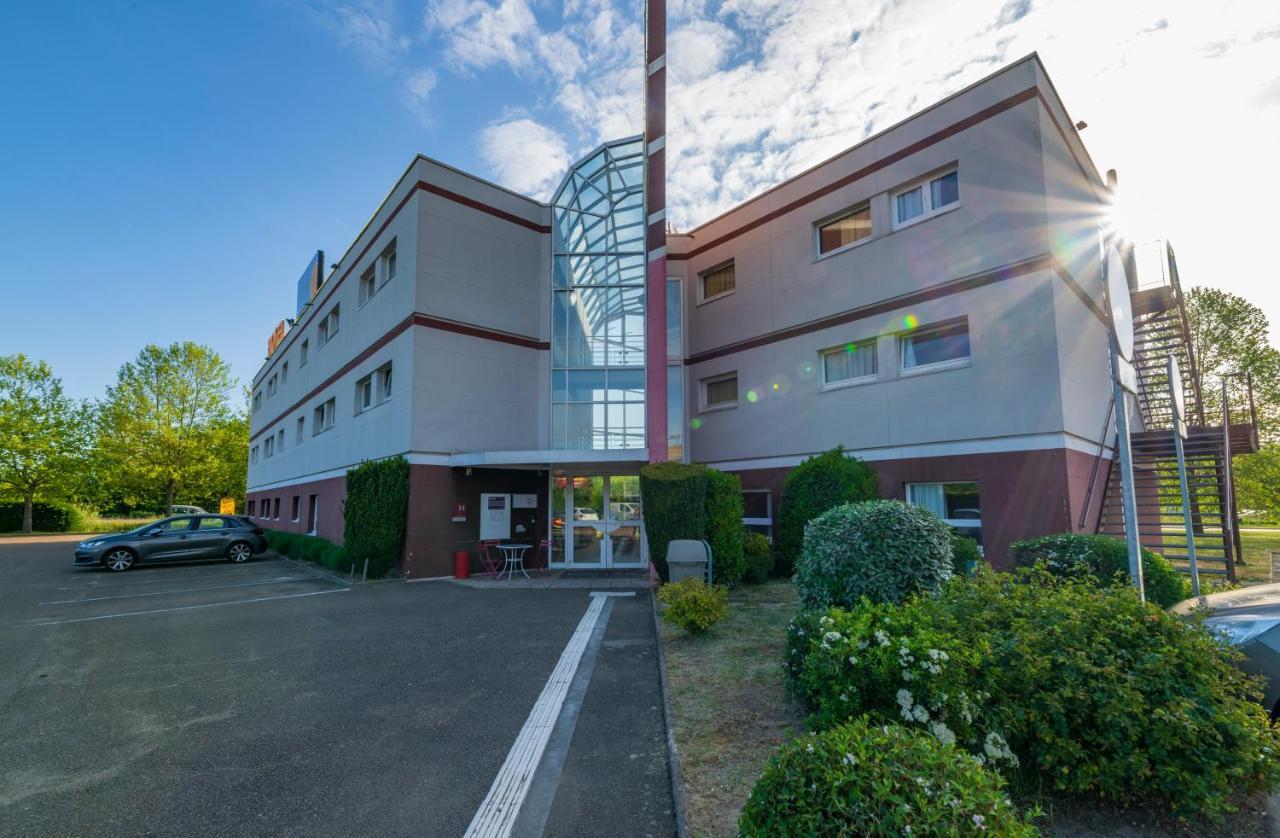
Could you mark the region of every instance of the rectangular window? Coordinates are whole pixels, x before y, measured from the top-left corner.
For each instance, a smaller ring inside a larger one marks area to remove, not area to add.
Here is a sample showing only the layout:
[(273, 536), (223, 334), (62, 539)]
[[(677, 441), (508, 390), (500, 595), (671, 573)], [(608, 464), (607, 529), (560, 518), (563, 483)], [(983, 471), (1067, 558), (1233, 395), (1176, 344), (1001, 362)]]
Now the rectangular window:
[(731, 263), (707, 272), (700, 275), (701, 298), (704, 302), (727, 294), (735, 290), (736, 286), (735, 264)]
[(297, 523), (300, 518), (300, 496), (292, 496), (291, 521)]
[(261, 406), (262, 398), (262, 394), (260, 390), (254, 394), (253, 399), (253, 409), (255, 412), (259, 410)]
[(772, 506), (771, 491), (767, 489), (743, 489), (742, 493), (743, 503), (743, 519), (744, 529), (749, 532), (759, 532), (772, 540)]
[(256, 502), (253, 498), (247, 501), (247, 515), (251, 517), (256, 517)]
[(355, 413), (359, 414), (389, 399), (391, 393), (392, 365), (389, 363), (356, 382), (355, 405)]
[(321, 319), (317, 333), (319, 346), (322, 346), (335, 337), (339, 330), (339, 306), (335, 305), (333, 309), (324, 317)]
[(276, 447), (278, 452), (283, 452), (285, 441), (285, 430), (282, 428), (278, 431)]
[(299, 365), (303, 366), (307, 365), (309, 349), (309, 339), (305, 339), (301, 341), (300, 350), (300, 358)]
[(333, 427), (335, 419), (335, 414), (336, 400), (331, 398), (315, 408), (313, 412), (313, 435), (317, 435)]
[(958, 178), (958, 171), (954, 170), (919, 181), (896, 192), (893, 197), (894, 227), (899, 228), (947, 210), (959, 204), (960, 198)]
[(375, 294), (377, 289), (376, 280), (376, 270), (373, 265), (361, 276), (359, 283), (359, 304), (362, 305)]
[(280, 385), (283, 386), (287, 384), (288, 374), (288, 361), (282, 363), (281, 371), (280, 376)]
[(278, 379), (276, 375), (272, 375), (268, 382), (267, 393), (268, 398), (272, 396), (276, 393)]
[(275, 497), (273, 504), (273, 518), (278, 521), (280, 517), (280, 497)]
[(259, 446), (255, 446), (251, 447), (250, 454), (250, 464), (254, 464), (257, 463), (259, 456)]
[(838, 250), (870, 237), (871, 233), (871, 213), (869, 205), (854, 210), (847, 214), (818, 226), (818, 250), (820, 255)]
[(275, 440), (274, 435), (271, 435), (266, 438), (263, 445), (264, 458), (271, 458), (274, 453)]
[(392, 364), (388, 364), (379, 371), (380, 391), (380, 400), (385, 401), (389, 399), (391, 395), (392, 381)]
[(683, 300), (681, 280), (668, 278), (666, 288), (666, 339), (668, 359), (674, 360), (683, 358), (683, 319), (682, 306)]
[(737, 406), (738, 397), (738, 387), (737, 372), (702, 380), (703, 409)]
[(857, 342), (853, 342), (822, 352), (823, 385), (832, 385), (845, 382), (874, 378), (878, 374), (877, 340), (873, 338)]
[(908, 503), (924, 508), (964, 535), (974, 539), (981, 545), (981, 509), (978, 482), (934, 482), (930, 483), (907, 483), (906, 488), (906, 498)]
[(904, 370), (959, 363), (970, 358), (970, 344), (967, 320), (939, 326), (925, 327), (901, 336), (901, 365)]
[(304, 439), (305, 417), (299, 416), (296, 421), (295, 445), (301, 445)]
[(367, 376), (356, 383), (356, 413), (362, 412), (373, 406), (373, 394), (374, 386), (372, 376)]
[(380, 287), (395, 278), (397, 266), (396, 244), (394, 240), (391, 245), (384, 251), (379, 261), (379, 268), (380, 278), (378, 283)]

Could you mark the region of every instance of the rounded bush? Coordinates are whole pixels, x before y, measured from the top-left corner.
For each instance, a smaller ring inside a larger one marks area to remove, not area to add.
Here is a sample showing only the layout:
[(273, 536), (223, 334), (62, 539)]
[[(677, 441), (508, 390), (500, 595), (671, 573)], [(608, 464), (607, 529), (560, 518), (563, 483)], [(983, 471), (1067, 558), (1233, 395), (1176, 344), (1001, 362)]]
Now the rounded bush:
[(798, 738), (783, 746), (768, 764), (746, 804), (739, 823), (742, 836), (821, 835), (856, 836), (916, 836), (988, 834), (1006, 836), (1035, 836), (1036, 830), (1010, 803), (1001, 776), (982, 767), (971, 757), (924, 734), (896, 725), (878, 726), (862, 718), (818, 735)]
[(802, 551), (806, 524), (827, 510), (846, 503), (872, 500), (879, 497), (877, 475), (862, 460), (846, 455), (842, 446), (804, 460), (787, 474), (778, 513), (774, 544), (775, 570), (780, 576), (790, 576)]
[(978, 543), (972, 538), (952, 531), (950, 540), (952, 549), (952, 570), (953, 576), (971, 576), (983, 562), (983, 558), (979, 550)]
[(727, 591), (720, 586), (707, 586), (701, 579), (687, 578), (678, 582), (665, 584), (658, 590), (658, 600), (665, 606), (661, 615), (664, 621), (682, 628), (690, 634), (700, 634), (726, 617), (728, 612)]
[(949, 527), (926, 510), (897, 501), (872, 501), (835, 507), (810, 522), (805, 531), (804, 549), (796, 569), (795, 581), (802, 607), (819, 608), (834, 605), (853, 608), (863, 596), (874, 602), (899, 602), (915, 592), (935, 592), (951, 575), (952, 556)]
[[(1041, 561), (1052, 575), (1063, 577), (1093, 576), (1103, 585), (1129, 585), (1128, 548), (1123, 540), (1100, 535), (1084, 534), (1057, 534), (1015, 542), (1010, 546), (1016, 567), (1030, 567)], [(1191, 596), (1189, 581), (1163, 557), (1144, 547), (1141, 551), (1145, 594), (1149, 600), (1165, 608)]]
[(745, 566), (744, 581), (750, 584), (759, 584), (764, 582), (768, 579), (773, 567), (773, 558), (771, 545), (763, 534), (756, 532), (750, 532), (745, 535), (744, 546)]

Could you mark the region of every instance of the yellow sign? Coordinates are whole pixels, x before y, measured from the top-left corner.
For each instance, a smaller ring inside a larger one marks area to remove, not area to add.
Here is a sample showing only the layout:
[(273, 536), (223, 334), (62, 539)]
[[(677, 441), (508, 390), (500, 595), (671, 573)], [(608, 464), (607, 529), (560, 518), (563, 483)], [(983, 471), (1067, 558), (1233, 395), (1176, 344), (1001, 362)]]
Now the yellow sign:
[(287, 332), (288, 328), (286, 322), (282, 320), (275, 328), (268, 340), (267, 347), (268, 358), (283, 340)]
[(234, 498), (221, 498), (219, 506), (219, 514), (235, 514), (236, 506), (236, 502)]

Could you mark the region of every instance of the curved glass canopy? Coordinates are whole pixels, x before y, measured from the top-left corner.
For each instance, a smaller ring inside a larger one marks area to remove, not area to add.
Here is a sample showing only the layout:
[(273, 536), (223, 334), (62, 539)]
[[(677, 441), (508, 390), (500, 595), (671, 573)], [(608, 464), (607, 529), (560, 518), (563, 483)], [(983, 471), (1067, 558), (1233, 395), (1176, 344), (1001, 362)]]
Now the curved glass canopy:
[(571, 169), (553, 198), (552, 288), (552, 449), (632, 449), (645, 447), (645, 338), (644, 161), (641, 137), (606, 143)]

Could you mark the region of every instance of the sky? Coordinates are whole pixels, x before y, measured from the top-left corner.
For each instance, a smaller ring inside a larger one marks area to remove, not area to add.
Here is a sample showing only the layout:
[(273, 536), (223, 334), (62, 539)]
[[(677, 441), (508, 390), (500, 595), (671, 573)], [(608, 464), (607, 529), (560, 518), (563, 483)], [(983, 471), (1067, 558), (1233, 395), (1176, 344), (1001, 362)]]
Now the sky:
[[(245, 385), (259, 368), (272, 327), (292, 312), (297, 278), (317, 248), (335, 260), (348, 246), (417, 152), (544, 200), (571, 163), (603, 140), (641, 132), (643, 0), (282, 0), (163, 3), (156, 0), (0, 2), (0, 354), (23, 353), (50, 363), (73, 397), (98, 397), (145, 344), (192, 340), (214, 347)], [(1273, 249), (1280, 212), (1280, 3), (1123, 0), (669, 0), (668, 216), (680, 230), (689, 229), (1033, 51), (1038, 52), (1100, 169), (1119, 170), (1123, 223), (1135, 241), (1168, 236), (1177, 252), (1183, 284), (1222, 287), (1261, 305), (1280, 336), (1280, 269)]]

